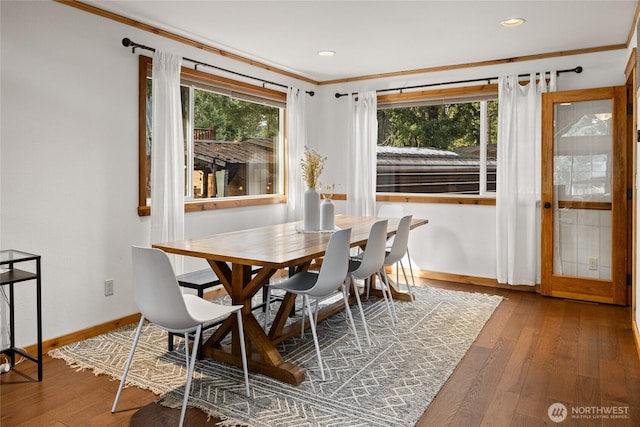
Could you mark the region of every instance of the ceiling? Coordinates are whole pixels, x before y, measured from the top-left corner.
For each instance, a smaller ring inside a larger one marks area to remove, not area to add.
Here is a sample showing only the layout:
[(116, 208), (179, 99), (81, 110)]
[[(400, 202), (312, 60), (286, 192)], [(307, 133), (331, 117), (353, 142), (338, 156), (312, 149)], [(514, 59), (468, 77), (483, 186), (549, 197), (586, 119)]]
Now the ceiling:
[[(148, 0), (144, 1), (118, 0), (83, 1), (100, 8), (235, 54), (321, 82), (402, 71), (485, 61), (579, 49), (626, 44), (634, 21), (638, 0), (572, 1), (452, 1), (306, 1), (300, 0), (278, 1)], [(499, 26), (500, 21), (515, 17), (526, 18), (526, 24), (513, 28)], [(333, 57), (320, 57), (316, 53), (323, 48), (337, 52)]]

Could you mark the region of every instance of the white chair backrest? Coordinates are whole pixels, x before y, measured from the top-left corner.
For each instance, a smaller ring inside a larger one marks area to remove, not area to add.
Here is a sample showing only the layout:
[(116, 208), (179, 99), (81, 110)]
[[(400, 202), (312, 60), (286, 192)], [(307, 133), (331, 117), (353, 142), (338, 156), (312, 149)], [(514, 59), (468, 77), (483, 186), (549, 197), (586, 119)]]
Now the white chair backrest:
[(188, 312), (172, 266), (166, 253), (158, 249), (145, 247), (132, 246), (134, 300), (139, 310), (146, 319), (162, 328), (181, 330), (195, 327), (199, 324), (192, 319)]
[(404, 210), (402, 205), (396, 204), (385, 204), (380, 206), (377, 216), (384, 218), (400, 218), (404, 216)]
[(383, 267), (386, 254), (386, 247), (388, 220), (385, 220), (376, 221), (371, 228), (369, 235), (362, 257), (360, 266), (356, 270), (351, 273), (355, 276), (361, 278), (370, 276), (376, 273)]
[(398, 227), (393, 244), (390, 251), (386, 257), (385, 264), (390, 266), (403, 258), (407, 251), (409, 234), (411, 225), (412, 215), (408, 215), (401, 218)]
[(312, 296), (324, 296), (337, 289), (345, 281), (348, 271), (351, 228), (335, 231), (331, 236), (322, 263), (317, 281), (313, 288), (308, 293)]

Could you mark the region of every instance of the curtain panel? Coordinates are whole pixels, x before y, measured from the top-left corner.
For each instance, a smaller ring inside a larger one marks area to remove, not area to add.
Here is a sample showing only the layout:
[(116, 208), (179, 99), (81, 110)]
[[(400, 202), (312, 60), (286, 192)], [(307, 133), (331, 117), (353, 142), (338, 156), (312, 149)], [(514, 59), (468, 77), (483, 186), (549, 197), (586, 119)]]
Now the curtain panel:
[[(180, 73), (182, 58), (166, 52), (156, 51), (153, 58), (152, 75), (152, 141), (151, 170), (151, 244), (170, 241), (182, 240), (184, 236), (185, 155), (180, 88)], [(182, 257), (174, 256), (172, 262), (177, 274), (182, 273)]]
[(516, 75), (504, 76), (499, 78), (498, 144), (498, 154), (496, 197), (496, 269), (498, 283), (535, 286), (540, 280), (541, 229), (540, 225), (541, 171), (541, 93), (556, 90), (556, 74), (554, 70), (548, 84), (542, 72), (536, 84), (536, 74), (531, 74), (529, 84), (521, 85)]
[(348, 172), (347, 181), (347, 198), (346, 211), (348, 215), (365, 216), (375, 216), (376, 172), (377, 160), (376, 156), (377, 138), (377, 95), (375, 91), (359, 92), (356, 97), (349, 96), (349, 109), (351, 116), (350, 136), (347, 151)]
[(304, 152), (304, 148), (307, 144), (306, 101), (306, 93), (296, 88), (289, 87), (287, 91), (286, 108), (286, 135), (287, 139), (286, 143), (287, 183), (287, 215), (288, 221), (294, 221), (301, 220), (303, 216), (302, 198), (304, 190), (304, 182), (300, 174), (300, 163)]

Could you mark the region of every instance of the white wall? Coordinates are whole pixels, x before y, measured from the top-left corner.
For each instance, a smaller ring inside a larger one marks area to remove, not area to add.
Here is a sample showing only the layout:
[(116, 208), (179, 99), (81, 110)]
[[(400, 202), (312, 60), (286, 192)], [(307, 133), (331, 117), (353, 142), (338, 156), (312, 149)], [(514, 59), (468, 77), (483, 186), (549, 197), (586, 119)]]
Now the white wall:
[[(310, 137), (309, 145), (329, 157), (322, 182), (337, 184), (336, 192), (345, 192), (346, 160), (343, 151), (347, 133), (346, 98), (336, 99), (333, 93), (368, 88), (372, 89), (558, 68), (586, 67), (582, 75), (561, 76), (560, 89), (569, 89), (624, 84), (625, 52), (611, 52), (567, 58), (555, 58), (531, 64), (520, 63), (341, 85), (316, 87), (239, 63), (53, 2), (0, 2), (1, 103), (0, 150), (0, 248), (15, 248), (43, 255), (43, 339), (51, 339), (136, 312), (131, 296), (130, 245), (149, 243), (149, 219), (137, 216), (137, 57), (119, 43), (124, 36), (137, 42), (252, 75), (316, 91), (317, 96), (308, 98)], [(474, 276), (494, 277), (495, 208), (491, 207), (462, 205), (407, 205), (405, 210), (431, 222), (412, 233), (411, 249), (417, 268)], [(284, 206), (274, 205), (186, 214), (186, 235), (193, 236), (281, 222), (285, 217)], [(19, 346), (35, 343), (34, 286), (23, 285), (17, 294), (16, 338)], [(109, 277), (115, 280), (115, 296), (103, 296), (103, 281)], [(188, 260), (184, 267), (200, 268), (202, 261)], [(344, 203), (337, 203), (338, 212), (343, 212)]]
[[(138, 146), (137, 137), (138, 60), (120, 41), (125, 36), (137, 42), (231, 69), (306, 89), (308, 85), (192, 48), (53, 2), (4, 2), (0, 3), (1, 25), (1, 66), (0, 249), (14, 248), (42, 255), (43, 283), (43, 338), (50, 339), (136, 312), (131, 293), (130, 245), (149, 243), (149, 220), (137, 215)], [(284, 206), (272, 205), (187, 215), (186, 234), (191, 236), (280, 222), (284, 219)], [(18, 285), (17, 297), (16, 338), (19, 346), (35, 343), (34, 285)], [(115, 280), (115, 296), (104, 297), (103, 283), (108, 277)], [(200, 264), (192, 260), (186, 266)], [(310, 97), (310, 111), (315, 108)]]

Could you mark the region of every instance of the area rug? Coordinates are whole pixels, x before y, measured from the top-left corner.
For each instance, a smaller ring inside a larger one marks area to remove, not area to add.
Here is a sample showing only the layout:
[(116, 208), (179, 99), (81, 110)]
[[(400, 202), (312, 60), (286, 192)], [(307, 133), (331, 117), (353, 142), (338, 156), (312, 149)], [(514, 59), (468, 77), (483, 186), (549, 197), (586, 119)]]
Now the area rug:
[[(375, 299), (365, 300), (365, 312), (373, 345), (366, 345), (361, 323), (356, 324), (363, 345), (361, 354), (355, 347), (353, 335), (342, 312), (318, 324), (318, 332), (327, 381), (321, 380), (311, 333), (288, 340), (279, 347), (285, 359), (306, 368), (306, 380), (298, 386), (288, 385), (259, 374), (250, 373), (251, 398), (245, 397), (242, 369), (211, 361), (198, 361), (189, 404), (223, 420), (222, 425), (275, 426), (412, 426), (419, 419), (469, 348), (502, 299), (497, 296), (429, 288), (417, 288), (415, 308), (410, 302), (396, 302), (398, 323), (392, 327), (384, 301)], [(147, 324), (142, 333), (128, 377), (128, 385), (150, 390), (159, 395), (162, 404), (180, 407), (185, 385), (184, 347), (177, 344), (173, 352), (167, 352), (167, 334), (153, 325)], [(51, 351), (49, 356), (63, 359), (75, 369), (88, 369), (120, 379), (133, 339), (136, 325), (130, 325), (99, 336)], [(358, 319), (357, 310), (353, 308), (354, 317)]]

